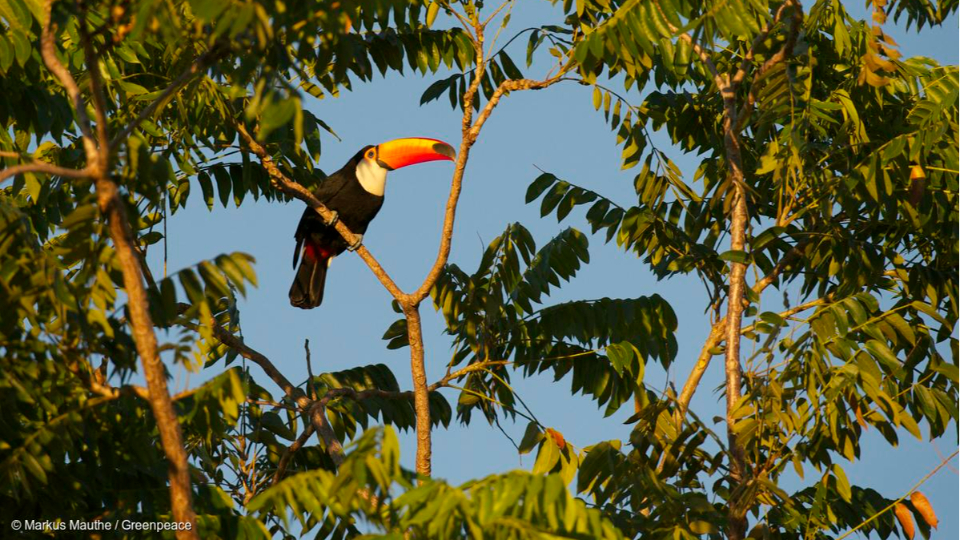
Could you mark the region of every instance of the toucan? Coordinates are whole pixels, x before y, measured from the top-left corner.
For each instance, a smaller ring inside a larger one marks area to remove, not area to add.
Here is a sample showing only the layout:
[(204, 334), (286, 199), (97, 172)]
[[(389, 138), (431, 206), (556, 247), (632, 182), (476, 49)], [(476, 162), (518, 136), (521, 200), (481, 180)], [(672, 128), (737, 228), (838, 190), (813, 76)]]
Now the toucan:
[[(306, 208), (295, 231), (296, 247), (293, 260), (294, 269), (301, 263), (288, 295), (292, 306), (310, 310), (322, 303), (327, 270), (333, 259), (345, 250), (353, 251), (359, 248), (363, 235), (383, 204), (387, 172), (411, 165), (438, 160), (454, 160), (456, 153), (451, 146), (439, 140), (426, 138), (400, 138), (376, 145), (367, 145), (350, 159), (342, 168), (325, 179), (312, 194), (335, 214), (328, 223), (311, 207)], [(352, 232), (361, 236), (353, 245), (349, 245), (334, 227), (340, 219)]]

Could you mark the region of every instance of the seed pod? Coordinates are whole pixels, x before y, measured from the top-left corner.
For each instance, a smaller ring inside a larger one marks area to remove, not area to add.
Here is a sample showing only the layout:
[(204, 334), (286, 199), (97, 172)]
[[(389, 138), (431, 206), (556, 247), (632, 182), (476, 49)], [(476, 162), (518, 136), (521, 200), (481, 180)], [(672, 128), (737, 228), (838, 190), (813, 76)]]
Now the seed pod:
[(907, 507), (901, 503), (896, 503), (894, 510), (896, 517), (908, 540), (912, 540), (915, 533), (915, 528), (911, 513)]
[(921, 492), (916, 491), (911, 494), (910, 499), (914, 507), (928, 525), (935, 529), (938, 527), (938, 519), (929, 501)]

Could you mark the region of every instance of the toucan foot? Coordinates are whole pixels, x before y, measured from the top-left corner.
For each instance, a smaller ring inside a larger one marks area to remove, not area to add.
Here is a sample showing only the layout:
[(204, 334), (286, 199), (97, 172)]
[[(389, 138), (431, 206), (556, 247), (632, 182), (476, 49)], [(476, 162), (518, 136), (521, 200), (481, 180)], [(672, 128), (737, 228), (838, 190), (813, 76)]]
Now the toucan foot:
[(332, 216), (326, 223), (326, 225), (330, 227), (334, 227), (338, 222), (339, 220), (339, 216), (338, 212), (334, 210), (330, 210)]
[(355, 251), (360, 248), (362, 244), (363, 236), (362, 234), (358, 234), (357, 233), (355, 242), (347, 247), (348, 250), (352, 252)]

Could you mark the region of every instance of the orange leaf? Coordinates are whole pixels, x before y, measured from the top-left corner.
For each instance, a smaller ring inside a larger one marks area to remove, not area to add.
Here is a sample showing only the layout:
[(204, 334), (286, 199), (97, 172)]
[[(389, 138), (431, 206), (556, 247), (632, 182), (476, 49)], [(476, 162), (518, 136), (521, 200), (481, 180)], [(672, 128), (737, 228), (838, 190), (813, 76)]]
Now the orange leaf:
[(550, 428), (546, 428), (546, 433), (551, 436), (558, 447), (562, 450), (564, 449), (566, 444), (563, 435), (559, 432)]
[(915, 528), (911, 513), (907, 507), (901, 503), (896, 503), (894, 510), (896, 517), (908, 540), (912, 540), (915, 533)]
[(910, 499), (914, 507), (928, 525), (935, 529), (938, 527), (938, 519), (928, 499), (920, 492), (917, 491), (911, 494)]
[(868, 429), (868, 425), (865, 421), (858, 403), (857, 403), (854, 409), (856, 418), (858, 424), (865, 429)]

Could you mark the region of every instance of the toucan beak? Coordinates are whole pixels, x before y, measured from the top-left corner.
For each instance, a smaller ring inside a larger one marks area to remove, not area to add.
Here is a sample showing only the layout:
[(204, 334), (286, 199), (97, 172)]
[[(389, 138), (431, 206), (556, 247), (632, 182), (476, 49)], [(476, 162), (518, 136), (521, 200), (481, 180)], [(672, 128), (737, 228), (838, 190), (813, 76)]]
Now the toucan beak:
[(456, 153), (452, 146), (439, 140), (426, 138), (401, 138), (382, 143), (377, 148), (377, 163), (388, 170), (393, 170), (420, 163), (439, 160), (455, 160)]

